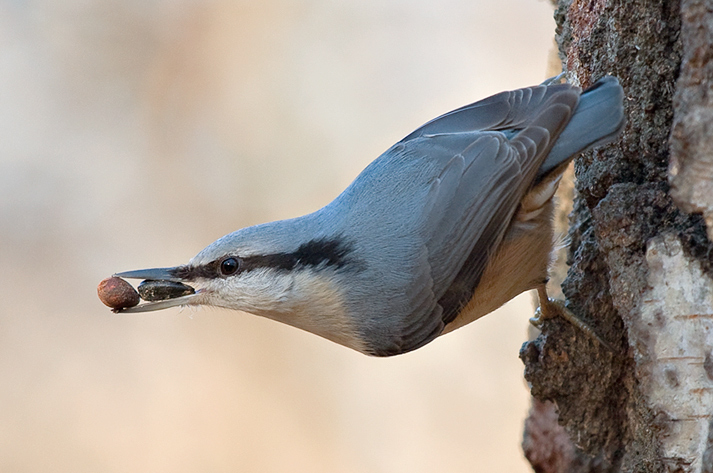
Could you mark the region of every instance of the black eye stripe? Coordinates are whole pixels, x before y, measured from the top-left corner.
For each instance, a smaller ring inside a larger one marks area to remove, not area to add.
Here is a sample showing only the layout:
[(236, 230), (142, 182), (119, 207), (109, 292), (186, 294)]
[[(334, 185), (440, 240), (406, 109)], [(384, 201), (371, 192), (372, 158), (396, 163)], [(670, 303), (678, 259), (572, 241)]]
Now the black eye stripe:
[(289, 271), (299, 267), (313, 267), (322, 266), (340, 268), (355, 261), (350, 257), (352, 247), (341, 239), (323, 239), (319, 240), (312, 240), (302, 245), (292, 252), (270, 254), (266, 255), (256, 255), (243, 258), (242, 272), (260, 268), (269, 268)]
[(323, 266), (338, 269), (348, 266), (357, 269), (363, 269), (363, 264), (352, 256), (352, 246), (340, 238), (334, 239), (326, 239), (312, 240), (300, 246), (294, 252), (277, 253), (265, 255), (254, 255), (241, 258), (235, 255), (229, 255), (199, 266), (182, 266), (175, 269), (172, 274), (188, 282), (199, 278), (208, 279), (228, 277), (262, 268), (288, 271), (299, 268)]

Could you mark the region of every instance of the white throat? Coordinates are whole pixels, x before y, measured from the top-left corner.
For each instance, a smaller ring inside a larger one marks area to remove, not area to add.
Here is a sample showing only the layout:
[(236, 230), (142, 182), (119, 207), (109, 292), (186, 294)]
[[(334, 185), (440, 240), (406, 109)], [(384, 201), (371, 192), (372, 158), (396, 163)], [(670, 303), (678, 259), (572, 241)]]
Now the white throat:
[(336, 281), (329, 276), (333, 273), (307, 268), (289, 271), (267, 268), (260, 268), (233, 277), (211, 280), (206, 286), (204, 303), (216, 306), (243, 311), (275, 320), (307, 331), (363, 352), (365, 347), (345, 307)]

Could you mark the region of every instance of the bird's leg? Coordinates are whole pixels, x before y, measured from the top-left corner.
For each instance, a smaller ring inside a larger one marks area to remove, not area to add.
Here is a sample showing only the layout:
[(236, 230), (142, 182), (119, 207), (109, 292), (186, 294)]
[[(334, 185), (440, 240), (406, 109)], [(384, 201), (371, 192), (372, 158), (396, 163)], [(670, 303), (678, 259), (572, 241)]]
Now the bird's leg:
[(562, 72), (556, 76), (546, 79), (541, 85), (547, 86), (558, 83), (566, 76), (566, 72)]
[(540, 328), (545, 320), (553, 318), (559, 315), (588, 336), (613, 352), (616, 350), (608, 343), (604, 340), (588, 325), (579, 318), (571, 311), (565, 307), (564, 301), (548, 298), (545, 282), (537, 287), (538, 296), (540, 305), (536, 310), (534, 316), (530, 319), (530, 323), (534, 326)]

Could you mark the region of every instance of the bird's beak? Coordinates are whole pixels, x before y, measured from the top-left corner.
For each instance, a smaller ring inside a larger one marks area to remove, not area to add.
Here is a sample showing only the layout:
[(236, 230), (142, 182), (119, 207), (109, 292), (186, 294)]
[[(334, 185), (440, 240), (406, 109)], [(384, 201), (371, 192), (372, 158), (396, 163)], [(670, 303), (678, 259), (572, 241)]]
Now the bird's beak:
[[(122, 313), (134, 313), (154, 311), (177, 306), (196, 304), (196, 298), (202, 294), (200, 290), (193, 294), (156, 301), (142, 303), (133, 307), (123, 308), (118, 311)], [(139, 279), (157, 281), (184, 282), (180, 277), (175, 276), (176, 267), (171, 268), (155, 268), (127, 271), (114, 274), (113, 276), (126, 279)]]
[(136, 270), (122, 272), (115, 274), (112, 276), (127, 279), (133, 279), (156, 280), (165, 281), (182, 282), (181, 278), (174, 275), (178, 267), (173, 267), (169, 268), (156, 268)]

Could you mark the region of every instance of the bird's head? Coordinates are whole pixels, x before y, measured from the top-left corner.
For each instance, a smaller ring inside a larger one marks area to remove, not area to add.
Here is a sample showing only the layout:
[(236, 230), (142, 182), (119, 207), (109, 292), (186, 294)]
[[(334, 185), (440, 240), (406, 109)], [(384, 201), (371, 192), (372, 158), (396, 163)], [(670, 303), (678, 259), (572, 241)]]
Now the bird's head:
[(300, 328), (361, 351), (362, 345), (352, 320), (348, 315), (340, 276), (346, 271), (353, 270), (358, 266), (351, 246), (342, 236), (324, 237), (310, 236), (289, 221), (282, 221), (243, 229), (225, 236), (205, 248), (187, 264), (174, 267), (145, 269), (122, 272), (114, 275), (121, 278), (184, 283), (193, 288), (195, 293), (178, 297), (144, 303), (120, 311), (129, 313), (153, 311), (178, 306), (212, 306), (243, 311), (267, 317)]

